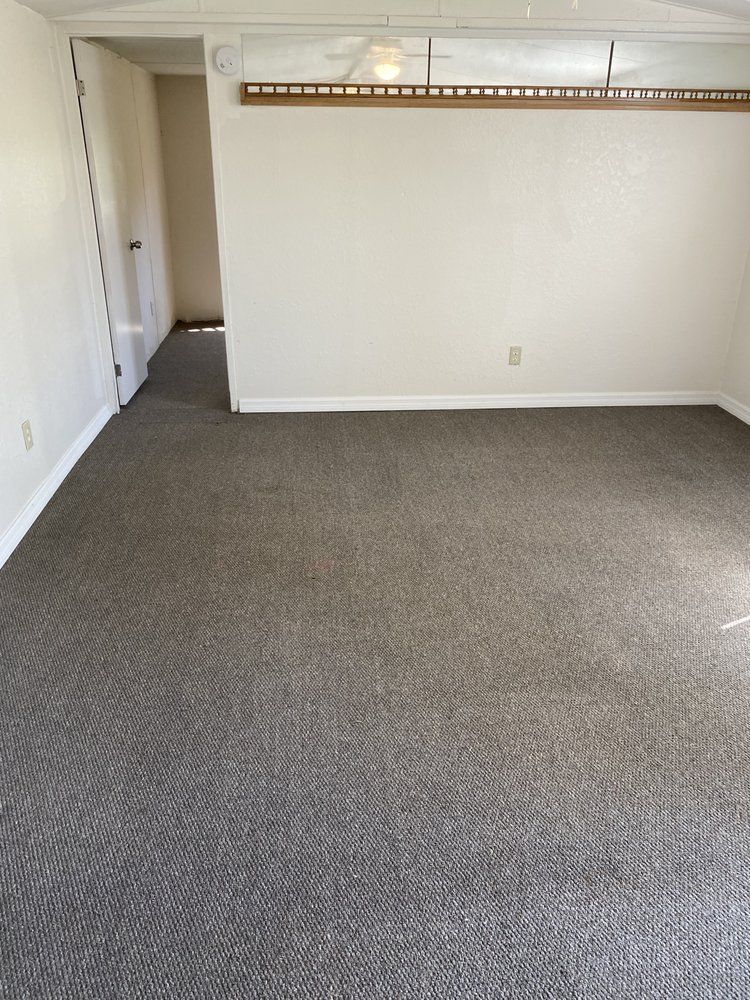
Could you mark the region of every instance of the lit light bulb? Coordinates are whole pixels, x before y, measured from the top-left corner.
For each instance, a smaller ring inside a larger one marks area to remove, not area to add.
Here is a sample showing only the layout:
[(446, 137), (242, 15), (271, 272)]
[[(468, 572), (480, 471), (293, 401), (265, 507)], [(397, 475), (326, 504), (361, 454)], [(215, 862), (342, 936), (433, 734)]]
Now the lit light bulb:
[(378, 78), (386, 82), (395, 79), (400, 73), (400, 67), (393, 62), (385, 61), (379, 63), (374, 66), (374, 72)]

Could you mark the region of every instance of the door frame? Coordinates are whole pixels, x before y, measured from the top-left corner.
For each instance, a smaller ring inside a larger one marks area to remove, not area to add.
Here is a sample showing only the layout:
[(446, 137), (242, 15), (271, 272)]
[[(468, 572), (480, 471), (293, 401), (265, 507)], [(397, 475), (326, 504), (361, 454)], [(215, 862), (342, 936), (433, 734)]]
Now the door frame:
[[(94, 204), (78, 96), (72, 48), (72, 37), (58, 28), (56, 32), (57, 56), (60, 71), (62, 96), (73, 155), (74, 171), (79, 203), (85, 255), (88, 267), (89, 281), (96, 323), (98, 352), (106, 403), (112, 415), (119, 413), (120, 409), (115, 362), (95, 215)], [(86, 37), (77, 33), (74, 37)]]
[(146, 298), (153, 304), (153, 289), (146, 289), (146, 280), (152, 280), (149, 236), (145, 229), (145, 197), (139, 134), (131, 65), (103, 47), (86, 39), (70, 39), (76, 78), (88, 86), (89, 94), (79, 82), (77, 89), (96, 225), (104, 288), (108, 309), (111, 342), (117, 377), (118, 394), (121, 407), (127, 404), (148, 378), (148, 353), (145, 327), (154, 320), (144, 309)]
[[(85, 40), (117, 36), (129, 38), (152, 37), (181, 37), (200, 38), (204, 46), (206, 69), (206, 84), (209, 112), (209, 124), (221, 287), (230, 411), (239, 413), (239, 407), (228, 281), (228, 264), (225, 239), (225, 215), (222, 197), (219, 142), (214, 117), (217, 98), (210, 73), (212, 49), (218, 39), (203, 30), (170, 30), (170, 25), (160, 24), (158, 29), (144, 30), (144, 25), (121, 26), (104, 22), (93, 30), (83, 30), (77, 25), (53, 24), (61, 82), (62, 95), (73, 152), (75, 180), (78, 191), (85, 250), (97, 323), (99, 356), (106, 399), (112, 414), (120, 411), (112, 341), (93, 201), (72, 49), (72, 39), (79, 38)], [(237, 89), (236, 79), (231, 77), (231, 85)]]

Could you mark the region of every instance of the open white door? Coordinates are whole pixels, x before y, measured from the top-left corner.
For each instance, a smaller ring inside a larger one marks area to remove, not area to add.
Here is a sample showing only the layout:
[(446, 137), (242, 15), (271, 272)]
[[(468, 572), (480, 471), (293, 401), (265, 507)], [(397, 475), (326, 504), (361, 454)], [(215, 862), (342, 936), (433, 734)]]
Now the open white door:
[(135, 257), (146, 235), (133, 232), (133, 177), (142, 170), (130, 65), (102, 48), (82, 40), (74, 39), (73, 50), (77, 78), (82, 81), (80, 102), (92, 188), (115, 363), (119, 366), (118, 392), (121, 405), (127, 403), (148, 375), (143, 320)]

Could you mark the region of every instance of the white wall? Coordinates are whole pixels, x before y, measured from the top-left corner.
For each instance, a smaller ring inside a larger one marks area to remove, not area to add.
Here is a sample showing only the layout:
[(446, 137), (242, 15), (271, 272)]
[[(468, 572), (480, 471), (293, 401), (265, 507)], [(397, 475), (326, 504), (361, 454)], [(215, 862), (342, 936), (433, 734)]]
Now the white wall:
[(193, 321), (221, 318), (223, 314), (219, 269), (216, 222), (206, 86), (204, 76), (157, 76), (157, 89), (168, 203), (176, 313), (178, 320)]
[[(235, 79), (225, 85), (209, 67), (225, 210), (226, 264), (238, 398), (254, 408), (335, 404), (340, 398), (541, 394), (644, 393), (717, 394), (750, 232), (750, 116), (675, 112), (238, 108)], [(523, 364), (517, 369), (506, 364), (509, 345), (523, 345)]]
[[(0, 242), (0, 557), (3, 562), (67, 470), (105, 422), (111, 411), (102, 369), (96, 303), (103, 305), (100, 285), (97, 289), (87, 259), (82, 211), (89, 211), (73, 171), (74, 146), (61, 93), (62, 82), (52, 28), (39, 16), (9, 0), (0, 0), (0, 92), (5, 96), (0, 105), (0, 229), (4, 238)], [(32, 451), (25, 451), (20, 424), (30, 418), (35, 443)], [(72, 71), (66, 85), (72, 87)]]
[(738, 301), (733, 333), (728, 352), (722, 388), (723, 396), (722, 405), (750, 424), (750, 255), (748, 255), (743, 281)]
[(132, 64), (131, 69), (132, 74), (142, 162), (148, 233), (154, 288), (157, 334), (160, 343), (168, 333), (176, 321), (166, 188), (163, 163), (162, 141), (157, 99), (156, 80), (154, 74)]

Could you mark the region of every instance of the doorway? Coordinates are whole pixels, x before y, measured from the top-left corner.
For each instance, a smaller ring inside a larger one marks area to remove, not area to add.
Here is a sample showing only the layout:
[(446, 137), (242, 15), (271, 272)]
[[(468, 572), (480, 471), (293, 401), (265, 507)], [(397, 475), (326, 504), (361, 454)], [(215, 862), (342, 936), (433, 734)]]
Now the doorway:
[(190, 328), (223, 334), (223, 313), (204, 58), (202, 38), (104, 37), (71, 40), (109, 321), (113, 357), (120, 405), (125, 406), (148, 379), (150, 361), (168, 335)]

